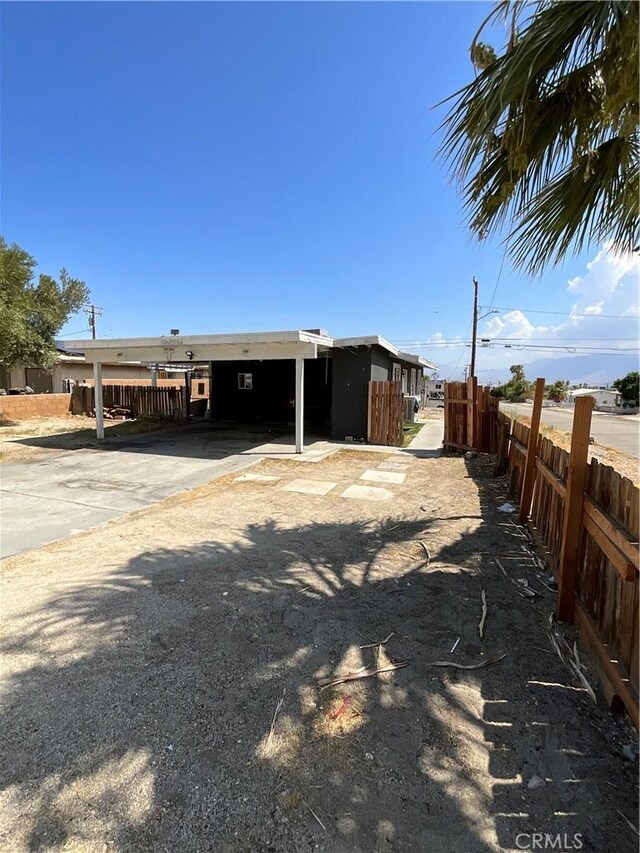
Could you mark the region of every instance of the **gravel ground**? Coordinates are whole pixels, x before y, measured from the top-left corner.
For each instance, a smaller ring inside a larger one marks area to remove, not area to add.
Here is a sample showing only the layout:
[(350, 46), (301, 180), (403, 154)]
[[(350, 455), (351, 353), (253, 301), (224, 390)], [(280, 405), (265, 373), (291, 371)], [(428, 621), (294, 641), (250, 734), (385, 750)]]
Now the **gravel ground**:
[[(515, 850), (532, 833), (566, 834), (566, 851), (580, 832), (584, 851), (637, 851), (637, 836), (624, 818), (637, 822), (637, 762), (625, 759), (623, 748), (636, 741), (627, 720), (594, 703), (553, 653), (545, 628), (554, 597), (542, 589), (533, 604), (519, 596), (491, 561), (498, 554), (511, 573), (537, 582), (510, 518), (496, 511), (505, 498), (505, 481), (491, 479), (488, 461), (406, 456), (405, 482), (386, 485), (395, 498), (377, 503), (342, 498), (341, 492), (387, 456), (350, 450), (315, 464), (269, 460), (250, 470), (278, 480), (221, 480), (77, 536), (5, 561), (2, 566), (4, 747), (1, 767), (3, 824), (0, 847), (3, 851), (117, 851), (124, 853), (224, 851), (428, 851), (438, 853)], [(405, 668), (321, 690), (319, 678), (392, 661), (408, 661)], [(327, 495), (303, 495), (282, 488), (298, 477), (337, 483)], [(502, 661), (474, 670), (435, 667), (432, 661), (483, 662), (506, 653)], [(489, 609), (483, 639), (478, 634), (484, 589)], [(378, 470), (399, 471), (395, 455)], [(385, 639), (382, 648), (360, 648)]]

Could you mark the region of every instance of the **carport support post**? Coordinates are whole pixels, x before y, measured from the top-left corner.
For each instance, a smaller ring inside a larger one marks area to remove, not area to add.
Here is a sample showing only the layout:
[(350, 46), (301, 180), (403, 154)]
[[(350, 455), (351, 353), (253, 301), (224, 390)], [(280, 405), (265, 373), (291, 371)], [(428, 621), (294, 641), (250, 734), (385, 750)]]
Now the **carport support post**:
[(98, 361), (94, 361), (94, 399), (96, 422), (96, 435), (99, 440), (104, 438), (103, 398), (102, 371), (102, 364)]
[(156, 367), (155, 367), (151, 369), (151, 387), (155, 387), (154, 388), (158, 387), (158, 372)]
[(296, 375), (295, 398), (295, 433), (296, 453), (303, 453), (304, 449), (304, 359), (301, 357), (296, 357)]

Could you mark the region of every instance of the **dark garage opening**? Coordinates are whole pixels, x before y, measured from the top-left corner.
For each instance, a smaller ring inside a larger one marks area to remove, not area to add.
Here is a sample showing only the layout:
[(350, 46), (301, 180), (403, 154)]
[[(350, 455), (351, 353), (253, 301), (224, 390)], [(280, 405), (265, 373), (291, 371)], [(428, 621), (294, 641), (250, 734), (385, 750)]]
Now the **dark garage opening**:
[[(256, 424), (293, 425), (295, 420), (295, 361), (291, 359), (258, 361), (248, 360), (210, 362), (210, 413), (213, 420)], [(304, 422), (319, 434), (328, 433), (330, 428), (332, 385), (332, 359), (329, 353), (316, 359), (304, 359)]]

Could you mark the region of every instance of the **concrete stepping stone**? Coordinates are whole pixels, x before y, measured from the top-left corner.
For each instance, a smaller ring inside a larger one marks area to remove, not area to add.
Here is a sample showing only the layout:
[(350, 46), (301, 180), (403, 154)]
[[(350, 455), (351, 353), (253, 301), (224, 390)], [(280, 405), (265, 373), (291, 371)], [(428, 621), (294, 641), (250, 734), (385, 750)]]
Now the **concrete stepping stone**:
[(361, 475), (359, 479), (368, 481), (385, 483), (402, 484), (406, 478), (406, 474), (398, 472), (382, 470), (368, 469)]
[(335, 487), (338, 483), (326, 481), (300, 478), (293, 480), (282, 487), (283, 490), (305, 494), (320, 495), (325, 495)]
[(247, 482), (251, 481), (258, 482), (276, 482), (282, 478), (276, 476), (249, 472), (235, 478), (234, 482)]
[(353, 484), (346, 489), (340, 496), (344, 498), (371, 501), (383, 501), (393, 499), (394, 493), (387, 489), (379, 487), (368, 486)]
[(375, 467), (379, 470), (397, 471), (402, 472), (407, 471), (408, 467), (407, 463), (395, 461), (383, 461)]

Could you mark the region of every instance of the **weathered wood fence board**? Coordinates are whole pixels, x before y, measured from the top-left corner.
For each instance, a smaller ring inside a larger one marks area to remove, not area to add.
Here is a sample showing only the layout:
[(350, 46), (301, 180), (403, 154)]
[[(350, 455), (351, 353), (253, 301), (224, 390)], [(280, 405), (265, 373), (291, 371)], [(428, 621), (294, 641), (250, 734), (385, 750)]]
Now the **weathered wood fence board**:
[(401, 383), (371, 380), (369, 384), (368, 417), (368, 434), (367, 439), (370, 444), (389, 446), (402, 446), (403, 440), (403, 396)]
[[(162, 417), (179, 422), (188, 421), (188, 404), (184, 388), (119, 385), (103, 385), (103, 405), (105, 409), (116, 408), (129, 409), (134, 417)], [(84, 386), (76, 385), (71, 393), (71, 413), (93, 415), (95, 408), (95, 395), (93, 386)]]
[[(586, 466), (578, 530), (578, 544), (569, 571), (575, 574), (573, 590), (573, 618), (584, 642), (594, 653), (607, 698), (613, 708), (624, 705), (638, 728), (639, 660), (639, 644), (638, 623), (639, 593), (640, 489), (611, 467), (603, 465), (593, 458)], [(544, 548), (556, 577), (562, 569), (563, 539), (571, 454), (540, 435), (536, 443), (533, 491), (527, 524), (535, 541)], [(509, 424), (509, 449), (501, 448), (503, 455), (508, 455), (507, 474), (511, 496), (521, 496), (527, 448), (530, 442), (530, 428), (520, 421), (512, 422), (501, 412), (496, 429), (496, 435)], [(583, 422), (581, 429), (588, 436), (589, 424)]]
[(476, 378), (470, 378), (465, 382), (445, 382), (445, 413), (444, 447), (460, 450), (474, 450), (479, 452), (494, 453), (496, 449), (497, 437), (496, 427), (498, 414), (498, 400), (491, 396), (489, 387), (478, 386)]

